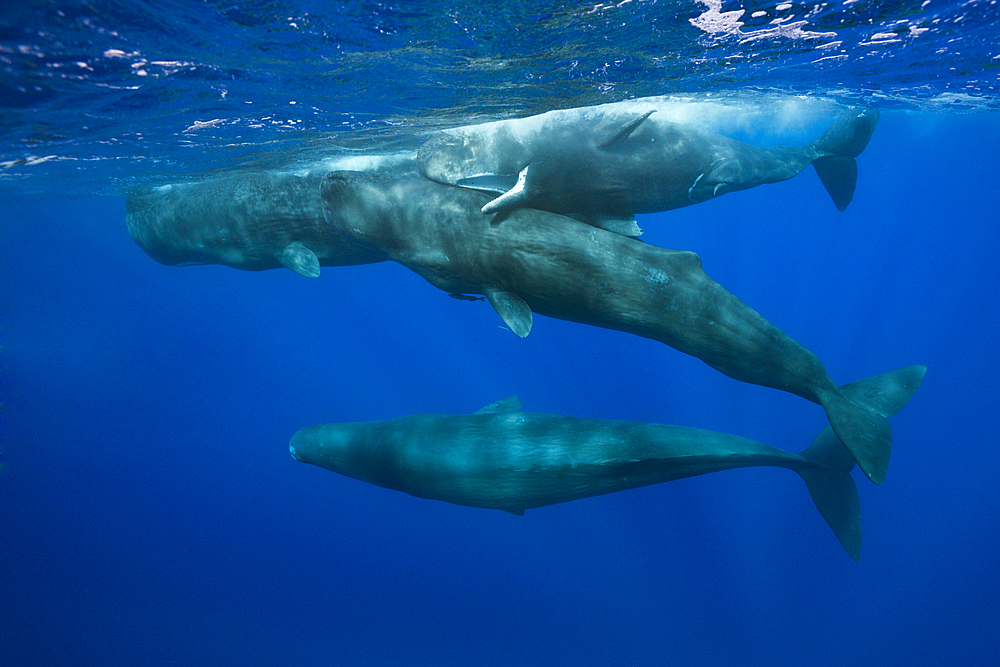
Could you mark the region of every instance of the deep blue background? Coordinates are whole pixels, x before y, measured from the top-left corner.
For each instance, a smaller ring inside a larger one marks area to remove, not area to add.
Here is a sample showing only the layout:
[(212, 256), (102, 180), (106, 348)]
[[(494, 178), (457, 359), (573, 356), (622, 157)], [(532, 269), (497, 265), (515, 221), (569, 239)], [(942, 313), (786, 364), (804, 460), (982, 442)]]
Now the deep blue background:
[(895, 665), (984, 664), (1000, 652), (998, 569), (1000, 298), (997, 116), (886, 113), (862, 159), (858, 195), (846, 214), (837, 213), (811, 169), (795, 179), (642, 220), (648, 242), (700, 252), (707, 273), (820, 356), (839, 383), (914, 363), (930, 366), (923, 388), (894, 420), (894, 451), (886, 483), (878, 488), (858, 476), (865, 530), (863, 561), (857, 565), (844, 554), (795, 475), (767, 468), (732, 471), (512, 515), (416, 499), (297, 463), (286, 453), (289, 436), (307, 423), (388, 418), (414, 412), (468, 412), (516, 392), (530, 411), (681, 424), (731, 432), (794, 450), (803, 449), (826, 422), (820, 408), (794, 396), (736, 382), (657, 342), (540, 317), (525, 341), (504, 330), (487, 304), (455, 301), (396, 264), (325, 269), (315, 282), (286, 271), (246, 273), (222, 267), (170, 268), (153, 263), (127, 236), (121, 198), (6, 197), (0, 204), (0, 308), (2, 312), (2, 472), (0, 476), (0, 663), (14, 665), (384, 665), (547, 665), (764, 664)]

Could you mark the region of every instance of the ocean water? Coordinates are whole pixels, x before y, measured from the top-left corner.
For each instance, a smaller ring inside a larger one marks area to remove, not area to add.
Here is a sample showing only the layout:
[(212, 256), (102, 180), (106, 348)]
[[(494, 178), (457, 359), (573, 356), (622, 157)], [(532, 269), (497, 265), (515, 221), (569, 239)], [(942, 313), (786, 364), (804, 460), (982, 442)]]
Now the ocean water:
[[(1000, 650), (998, 371), (1000, 367), (1000, 184), (1000, 6), (995, 2), (655, 2), (561, 3), (171, 2), (23, 2), (0, 13), (0, 665), (990, 665)], [(846, 213), (837, 212), (811, 169), (790, 180), (640, 219), (648, 243), (698, 252), (710, 276), (819, 356), (839, 384), (918, 362), (929, 367), (922, 388), (893, 420), (894, 448), (886, 482), (876, 487), (855, 471), (865, 529), (862, 561), (847, 558), (795, 474), (771, 467), (734, 470), (528, 511), (523, 517), (411, 497), (298, 463), (287, 454), (290, 435), (310, 423), (383, 419), (419, 412), (464, 414), (516, 393), (528, 411), (684, 425), (733, 433), (798, 452), (827, 424), (821, 408), (792, 395), (738, 382), (657, 341), (539, 316), (525, 340), (507, 331), (487, 303), (455, 301), (397, 263), (325, 268), (317, 281), (284, 270), (244, 272), (221, 266), (167, 267), (146, 256), (125, 229), (125, 196), (141, 189), (245, 169), (298, 168), (321, 161), (412, 150), (439, 128), (661, 95), (690, 121), (759, 145), (812, 140), (841, 106), (874, 105), (882, 118), (859, 162), (858, 192)]]

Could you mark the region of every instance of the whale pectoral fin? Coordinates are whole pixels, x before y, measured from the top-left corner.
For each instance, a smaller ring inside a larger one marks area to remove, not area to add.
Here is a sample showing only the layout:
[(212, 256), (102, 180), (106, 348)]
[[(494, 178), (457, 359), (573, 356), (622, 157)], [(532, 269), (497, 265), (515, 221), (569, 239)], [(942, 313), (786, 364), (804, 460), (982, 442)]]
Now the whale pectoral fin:
[(529, 306), (519, 297), (507, 291), (490, 289), (484, 295), (505, 323), (514, 333), (523, 338), (529, 334), (532, 326), (533, 317)]
[(461, 187), (499, 194), (503, 194), (516, 186), (518, 178), (518, 174), (504, 174), (486, 173), (458, 180), (456, 184)]
[(487, 214), (519, 207), (525, 205), (528, 198), (525, 189), (526, 182), (530, 165), (528, 165), (518, 173), (516, 184), (499, 197), (489, 202), (482, 207), (482, 213)]
[(615, 147), (625, 141), (655, 110), (651, 110), (626, 123), (619, 128), (607, 138), (599, 144), (600, 147), (606, 149)]
[(600, 216), (601, 217), (590, 218), (586, 221), (592, 225), (608, 231), (629, 237), (639, 237), (643, 232), (635, 220), (634, 216), (627, 217), (622, 217)]
[(524, 509), (518, 509), (504, 508), (504, 512), (505, 511), (514, 515), (518, 516), (522, 516), (526, 513)]
[(844, 212), (852, 200), (856, 187), (858, 169), (856, 161), (853, 157), (830, 156), (816, 159), (812, 164), (825, 188), (833, 200), (835, 205), (840, 212)]
[(296, 241), (285, 246), (278, 257), (279, 262), (287, 268), (307, 278), (315, 278), (319, 277), (321, 271), (319, 261), (315, 253), (301, 243)]
[(487, 405), (472, 414), (503, 414), (520, 412), (522, 405), (518, 397), (515, 395)]
[(472, 301), (484, 301), (483, 297), (458, 293), (449, 293), (449, 297), (457, 300)]

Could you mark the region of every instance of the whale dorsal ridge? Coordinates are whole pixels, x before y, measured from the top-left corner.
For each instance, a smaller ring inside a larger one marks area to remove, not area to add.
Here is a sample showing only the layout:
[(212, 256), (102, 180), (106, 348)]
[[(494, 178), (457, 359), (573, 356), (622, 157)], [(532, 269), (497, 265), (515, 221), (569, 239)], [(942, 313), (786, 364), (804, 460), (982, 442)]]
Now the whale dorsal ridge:
[(533, 317), (530, 308), (521, 298), (514, 294), (503, 290), (495, 289), (489, 289), (484, 293), (487, 299), (505, 323), (514, 333), (523, 338), (529, 334), (532, 326)]
[(300, 242), (296, 241), (285, 246), (277, 258), (283, 266), (307, 278), (317, 278), (320, 274), (320, 264), (316, 254)]
[(472, 414), (498, 414), (515, 413), (520, 412), (522, 405), (518, 397), (515, 395), (487, 405)]
[(611, 148), (624, 141), (656, 110), (651, 110), (625, 123), (605, 140), (598, 145), (602, 148)]

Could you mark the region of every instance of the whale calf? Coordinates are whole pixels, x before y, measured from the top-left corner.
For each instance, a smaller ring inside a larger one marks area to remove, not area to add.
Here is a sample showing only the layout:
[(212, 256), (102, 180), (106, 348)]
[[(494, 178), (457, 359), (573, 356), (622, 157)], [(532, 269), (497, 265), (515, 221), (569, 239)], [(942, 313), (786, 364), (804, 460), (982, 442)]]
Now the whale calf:
[[(861, 553), (861, 522), (857, 490), (850, 475), (854, 462), (828, 426), (805, 451), (795, 454), (738, 436), (686, 427), (519, 412), (521, 403), (515, 397), (488, 406), (471, 415), (417, 414), (383, 421), (313, 425), (299, 430), (290, 440), (289, 452), (297, 460), (373, 484), (428, 499), (523, 514), (524, 510), (734, 468), (772, 465), (793, 470), (803, 478), (816, 506), (850, 556), (859, 561)], [(889, 418), (901, 409), (919, 387), (926, 367), (912, 366), (846, 385), (844, 393), (872, 396), (881, 415)]]
[(249, 270), (287, 267), (305, 276), (317, 277), (321, 267), (396, 260), (457, 299), (482, 294), (511, 330), (524, 338), (530, 331), (536, 314), (622, 331), (657, 340), (697, 358), (732, 378), (794, 393), (822, 406), (837, 434), (871, 481), (882, 483), (887, 469), (892, 432), (887, 421), (865, 401), (842, 393), (818, 358), (706, 275), (696, 253), (663, 249), (544, 211), (523, 208), (485, 216), (479, 212), (490, 196), (473, 190), (441, 185), (419, 177), (380, 173), (337, 171), (325, 174), (238, 174), (200, 183), (172, 186), (129, 198), (127, 224), (134, 239), (155, 260), (174, 265), (213, 263)]
[(878, 121), (878, 110), (864, 109), (844, 114), (816, 140), (804, 146), (759, 147), (673, 121), (658, 119), (654, 108), (640, 112), (614, 104), (550, 112), (531, 117), (456, 128), (443, 132), (424, 143), (418, 150), (418, 168), (424, 176), (437, 182), (483, 190), (494, 195), (482, 208), (484, 215), (523, 206), (570, 215), (590, 224), (628, 235), (641, 234), (632, 217), (636, 214), (665, 211), (705, 201), (730, 192), (790, 179), (811, 163), (839, 210), (844, 211), (854, 196), (857, 174), (856, 157), (864, 150)]

